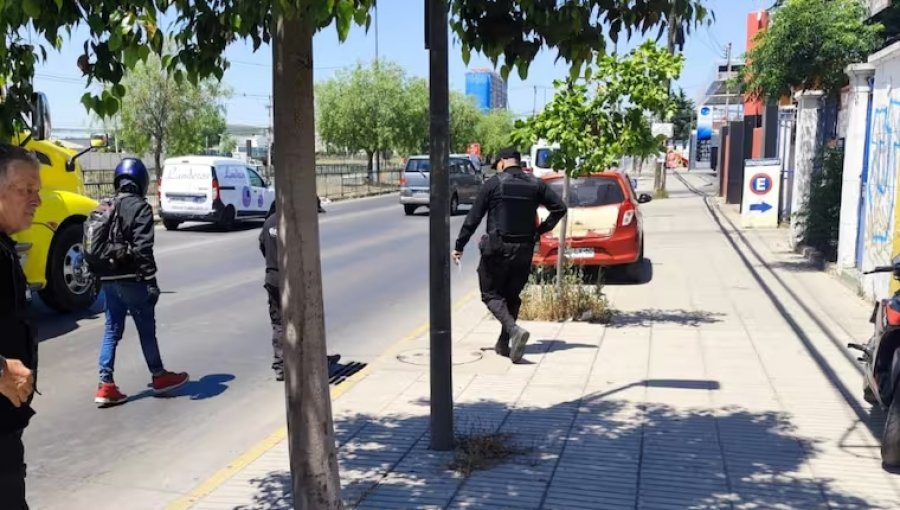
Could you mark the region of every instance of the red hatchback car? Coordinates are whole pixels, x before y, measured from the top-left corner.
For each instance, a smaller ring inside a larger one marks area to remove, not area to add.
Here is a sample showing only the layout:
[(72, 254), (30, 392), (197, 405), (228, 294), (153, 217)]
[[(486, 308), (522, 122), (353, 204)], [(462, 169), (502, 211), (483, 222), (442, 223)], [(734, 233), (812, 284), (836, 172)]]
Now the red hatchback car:
[[(616, 266), (623, 267), (630, 279), (641, 280), (644, 251), (643, 221), (639, 205), (651, 201), (651, 195), (636, 193), (631, 181), (625, 173), (618, 170), (611, 171), (570, 179), (568, 205), (569, 209), (566, 218), (568, 243), (567, 258), (571, 263), (589, 268)], [(559, 251), (561, 223), (551, 232), (544, 234), (536, 247), (532, 266), (555, 266)], [(564, 178), (560, 173), (543, 178), (562, 197)], [(549, 213), (541, 207), (539, 215), (542, 221)]]

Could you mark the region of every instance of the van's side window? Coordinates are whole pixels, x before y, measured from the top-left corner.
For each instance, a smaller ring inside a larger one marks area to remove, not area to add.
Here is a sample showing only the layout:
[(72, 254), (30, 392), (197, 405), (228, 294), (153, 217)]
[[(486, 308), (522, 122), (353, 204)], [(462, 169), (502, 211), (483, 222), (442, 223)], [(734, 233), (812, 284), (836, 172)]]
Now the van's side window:
[(251, 186), (256, 187), (265, 187), (265, 183), (263, 179), (253, 170), (248, 168), (247, 171), (249, 178)]

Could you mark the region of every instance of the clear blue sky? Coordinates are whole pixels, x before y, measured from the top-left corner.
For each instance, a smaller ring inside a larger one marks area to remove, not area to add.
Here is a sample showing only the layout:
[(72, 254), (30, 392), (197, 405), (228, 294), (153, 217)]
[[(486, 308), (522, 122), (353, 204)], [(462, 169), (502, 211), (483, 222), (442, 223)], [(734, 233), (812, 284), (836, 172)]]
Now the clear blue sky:
[[(741, 57), (745, 48), (746, 17), (749, 12), (767, 8), (772, 0), (707, 0), (707, 4), (716, 13), (716, 22), (709, 28), (702, 28), (690, 34), (685, 48), (686, 66), (678, 83), (694, 100), (700, 97), (712, 79), (715, 62), (724, 58), (725, 46), (731, 41), (735, 57)], [(250, 45), (235, 43), (226, 52), (233, 65), (226, 73), (224, 80), (234, 90), (234, 95), (227, 103), (227, 122), (263, 126), (267, 125), (266, 97), (271, 92), (271, 51), (267, 45), (254, 54)], [(393, 61), (405, 68), (409, 74), (428, 77), (428, 55), (423, 44), (423, 2), (419, 0), (380, 0), (378, 18), (378, 42), (380, 58)], [(38, 66), (35, 86), (49, 95), (55, 128), (75, 128), (90, 126), (91, 122), (79, 100), (85, 89), (85, 82), (76, 66), (76, 60), (85, 37), (85, 31), (74, 31), (71, 40), (66, 42), (61, 52), (50, 54), (47, 62)], [(317, 80), (330, 78), (337, 69), (373, 60), (375, 56), (375, 26), (367, 32), (355, 28), (347, 41), (340, 44), (333, 26), (324, 30), (315, 37), (315, 72)], [(564, 62), (554, 63), (555, 54), (544, 50), (531, 66), (528, 79), (522, 82), (514, 72), (509, 78), (509, 107), (517, 115), (530, 113), (536, 104), (538, 109), (552, 97), (552, 80), (565, 76), (568, 70)], [(451, 34), (450, 88), (463, 92), (466, 68)], [(489, 60), (474, 54), (469, 67), (491, 67)], [(634, 40), (619, 47), (620, 51), (641, 42)]]

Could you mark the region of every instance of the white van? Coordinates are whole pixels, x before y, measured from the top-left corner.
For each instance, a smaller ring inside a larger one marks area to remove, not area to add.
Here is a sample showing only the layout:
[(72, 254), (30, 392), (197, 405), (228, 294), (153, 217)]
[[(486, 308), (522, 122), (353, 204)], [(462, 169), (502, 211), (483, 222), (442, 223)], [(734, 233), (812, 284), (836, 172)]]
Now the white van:
[(166, 229), (173, 230), (185, 221), (211, 222), (230, 229), (239, 220), (265, 218), (274, 204), (275, 190), (258, 173), (241, 160), (214, 156), (185, 156), (166, 159), (158, 188), (159, 214)]

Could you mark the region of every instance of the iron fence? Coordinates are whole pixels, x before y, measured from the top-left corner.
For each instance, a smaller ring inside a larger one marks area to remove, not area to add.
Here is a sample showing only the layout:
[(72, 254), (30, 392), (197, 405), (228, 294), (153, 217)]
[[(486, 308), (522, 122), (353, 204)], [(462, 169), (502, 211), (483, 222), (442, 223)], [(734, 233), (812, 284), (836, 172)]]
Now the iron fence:
[[(345, 160), (323, 160), (316, 164), (316, 189), (320, 197), (335, 200), (354, 198), (390, 193), (399, 190), (402, 166), (399, 161), (383, 162), (379, 171), (369, 171), (366, 161), (349, 159)], [(114, 195), (113, 180), (113, 169), (83, 169), (86, 195), (96, 199)], [(256, 167), (257, 171), (270, 182), (274, 182), (274, 170), (270, 167)], [(151, 182), (148, 198), (152, 205), (156, 206), (156, 182)]]

